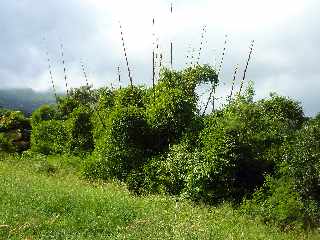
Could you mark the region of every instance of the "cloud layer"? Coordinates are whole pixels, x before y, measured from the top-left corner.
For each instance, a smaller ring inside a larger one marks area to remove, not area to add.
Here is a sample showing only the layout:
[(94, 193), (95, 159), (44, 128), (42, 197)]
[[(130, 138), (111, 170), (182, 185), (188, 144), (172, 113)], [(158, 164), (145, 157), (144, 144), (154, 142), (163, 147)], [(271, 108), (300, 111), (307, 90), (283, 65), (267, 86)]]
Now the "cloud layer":
[[(174, 1), (173, 15), (169, 14), (170, 1), (162, 0), (149, 1), (145, 0), (136, 1), (122, 0), (118, 1), (86, 0), (49, 0), (45, 1), (35, 0), (2, 0), (0, 4), (0, 74), (1, 88), (18, 87), (31, 87), (35, 89), (46, 89), (50, 87), (46, 57), (47, 49), (51, 59), (56, 85), (62, 90), (64, 86), (61, 60), (60, 44), (63, 42), (69, 85), (75, 87), (84, 84), (80, 66), (80, 58), (86, 63), (88, 75), (94, 86), (116, 84), (117, 73), (116, 68), (120, 65), (123, 84), (127, 84), (127, 74), (123, 54), (119, 28), (119, 20), (122, 24), (130, 64), (135, 82), (141, 84), (150, 84), (152, 71), (151, 66), (151, 52), (154, 32), (159, 41), (159, 49), (164, 53), (164, 64), (169, 64), (169, 46), (171, 39), (174, 44), (174, 67), (179, 69), (185, 67), (187, 54), (194, 48), (194, 56), (198, 56), (201, 38), (201, 28), (206, 25), (207, 32), (204, 37), (203, 50), (200, 56), (200, 63), (211, 63), (219, 62), (224, 40), (224, 35), (228, 33), (228, 42), (225, 63), (220, 77), (225, 84), (220, 86), (219, 95), (224, 98), (229, 92), (234, 65), (239, 64), (241, 70), (238, 77), (239, 84), (249, 48), (250, 42), (253, 38), (256, 42), (253, 58), (249, 66), (247, 78), (254, 81), (257, 97), (264, 97), (273, 92), (292, 97), (302, 102), (307, 114), (312, 115), (319, 111), (320, 70), (317, 63), (320, 58), (320, 33), (317, 26), (320, 19), (320, 2), (315, 0), (303, 1), (292, 0), (278, 1), (274, 0), (264, 1), (245, 0), (241, 1), (212, 1), (206, 0), (196, 1), (186, 0)], [(155, 18), (155, 28), (152, 28), (152, 18)]]

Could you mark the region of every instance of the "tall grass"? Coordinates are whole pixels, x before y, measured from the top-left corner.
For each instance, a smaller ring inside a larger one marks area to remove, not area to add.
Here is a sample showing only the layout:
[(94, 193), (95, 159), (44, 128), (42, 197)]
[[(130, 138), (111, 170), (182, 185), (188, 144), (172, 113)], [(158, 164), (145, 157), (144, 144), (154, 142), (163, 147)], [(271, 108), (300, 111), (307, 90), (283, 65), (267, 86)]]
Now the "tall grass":
[(209, 207), (202, 205), (196, 206), (187, 201), (164, 196), (154, 196), (138, 197), (130, 194), (124, 185), (110, 182), (89, 182), (80, 179), (75, 175), (81, 159), (59, 156), (54, 157), (34, 156), (30, 158), (16, 160), (12, 158), (0, 161), (0, 239), (96, 239), (186, 239), (269, 239), (319, 239), (319, 235), (314, 233), (292, 232), (282, 233), (277, 227), (265, 225), (247, 217), (226, 204), (215, 207)]

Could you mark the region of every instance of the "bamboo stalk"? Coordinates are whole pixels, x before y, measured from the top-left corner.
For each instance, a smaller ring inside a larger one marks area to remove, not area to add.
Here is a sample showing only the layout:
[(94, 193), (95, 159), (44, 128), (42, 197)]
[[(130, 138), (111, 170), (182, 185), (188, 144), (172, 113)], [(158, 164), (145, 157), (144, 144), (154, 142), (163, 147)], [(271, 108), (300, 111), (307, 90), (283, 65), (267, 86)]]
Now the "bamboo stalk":
[(251, 42), (249, 54), (247, 59), (246, 64), (244, 71), (243, 76), (240, 87), (239, 92), (239, 94), (240, 96), (243, 86), (246, 76), (246, 74), (248, 67), (251, 57), (253, 51), (254, 41), (253, 39)]
[(133, 82), (131, 74), (131, 70), (130, 69), (127, 55), (127, 51), (125, 45), (124, 36), (122, 26), (120, 22), (119, 22), (121, 37), (122, 43), (125, 59), (128, 72), (129, 81), (130, 81), (131, 88), (133, 88)]
[(118, 65), (117, 70), (118, 75), (119, 89), (121, 89), (121, 78), (120, 65)]
[(200, 49), (199, 47), (197, 62), (196, 64), (198, 65), (200, 60), (201, 54), (203, 48), (204, 38), (206, 31), (206, 25), (204, 25), (202, 29), (201, 36)]
[(153, 95), (155, 101), (155, 89), (154, 91), (155, 83), (155, 34), (154, 30), (155, 24), (155, 20), (153, 17), (152, 25), (153, 31), (152, 35), (153, 35), (152, 52), (152, 79)]
[[(46, 54), (48, 66), (48, 70), (51, 83), (52, 87), (52, 88), (56, 102), (57, 104), (58, 102), (58, 98), (55, 85), (54, 82), (52, 70), (51, 60), (49, 54), (48, 48), (46, 48)], [(44, 41), (46, 40), (44, 39), (43, 39)]]
[[(171, 70), (173, 67), (173, 41), (171, 38), (170, 47), (170, 60)], [(173, 14), (173, 3), (171, 3), (170, 11), (171, 13), (171, 18)]]
[(229, 97), (229, 103), (231, 103), (233, 93), (236, 77), (239, 66), (237, 65), (236, 64), (234, 72), (233, 77), (232, 83), (231, 90)]
[(80, 62), (83, 74), (85, 79), (86, 85), (88, 88), (89, 86), (89, 84), (87, 76), (87, 72), (86, 72), (84, 64), (82, 60), (80, 60)]
[(69, 94), (67, 79), (66, 68), (64, 56), (64, 50), (62, 42), (60, 45), (61, 55), (63, 68), (64, 76), (66, 91), (68, 97)]
[(191, 44), (189, 44), (188, 47), (186, 58), (185, 64), (187, 68), (188, 67), (189, 61), (190, 56), (189, 56), (191, 53)]
[(164, 54), (160, 53), (159, 66), (159, 72), (158, 79), (160, 79), (161, 68), (162, 68), (163, 55)]
[(191, 56), (190, 63), (190, 64), (192, 68), (194, 64), (193, 63), (195, 51), (195, 48), (192, 48)]
[[(217, 83), (214, 82), (212, 88), (210, 92), (209, 97), (205, 106), (205, 108), (203, 112), (203, 116), (204, 115), (206, 111), (208, 106), (211, 99), (212, 97), (212, 112), (214, 111), (215, 107), (215, 99)], [(226, 49), (227, 41), (228, 36), (226, 34), (225, 36), (224, 47), (223, 49), (221, 58), (219, 66), (217, 73), (217, 74), (218, 79), (221, 72), (224, 61)]]
[(160, 56), (158, 55), (160, 55), (159, 48), (159, 40), (158, 36), (156, 40), (156, 44), (155, 59), (155, 72), (159, 74), (157, 75), (159, 75), (160, 68), (157, 68), (157, 64), (159, 60), (158, 60)]
[[(88, 86), (88, 91), (90, 86), (88, 77), (85, 66), (82, 60), (80, 60), (81, 66), (84, 76), (86, 83), (87, 88)], [(101, 114), (100, 116), (99, 110), (95, 109), (97, 108), (95, 106), (93, 109), (93, 112), (97, 114), (100, 122), (102, 125), (104, 129), (105, 130), (106, 130), (106, 126), (102, 119)], [(92, 85), (93, 87), (93, 84)]]

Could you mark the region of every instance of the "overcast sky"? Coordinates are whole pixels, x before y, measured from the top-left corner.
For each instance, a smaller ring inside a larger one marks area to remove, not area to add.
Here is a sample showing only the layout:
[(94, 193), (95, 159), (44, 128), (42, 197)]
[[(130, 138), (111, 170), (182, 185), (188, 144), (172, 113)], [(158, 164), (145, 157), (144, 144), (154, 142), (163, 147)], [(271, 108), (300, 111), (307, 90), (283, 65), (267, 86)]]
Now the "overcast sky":
[[(117, 88), (117, 65), (121, 67), (122, 85), (127, 84), (128, 80), (119, 29), (119, 20), (123, 28), (129, 62), (134, 82), (140, 84), (151, 84), (152, 74), (152, 48), (153, 39), (159, 38), (159, 50), (164, 54), (163, 64), (169, 66), (170, 43), (172, 38), (174, 48), (173, 53), (174, 68), (180, 69), (186, 66), (186, 56), (190, 58), (193, 47), (196, 59), (200, 45), (202, 28), (205, 24), (207, 30), (203, 40), (203, 50), (200, 56), (200, 63), (217, 64), (220, 60), (226, 33), (228, 37), (227, 48), (224, 65), (220, 76), (223, 83), (219, 90), (219, 96), (224, 97), (229, 94), (233, 69), (237, 63), (240, 67), (237, 83), (241, 79), (251, 40), (255, 40), (254, 52), (248, 70), (247, 79), (254, 81), (257, 98), (268, 96), (270, 92), (276, 92), (282, 95), (293, 97), (302, 103), (308, 116), (320, 111), (319, 103), (320, 79), (320, 33), (319, 29), (320, 17), (320, 1), (316, 0), (241, 0), (218, 0), (187, 0), (173, 1), (173, 15), (170, 14), (170, 1), (163, 0), (40, 0), (0, 0), (0, 88), (23, 87), (31, 87), (37, 90), (43, 90), (51, 87), (46, 58), (47, 49), (52, 63), (53, 76), (58, 88), (64, 90), (62, 59), (59, 45), (63, 43), (69, 87), (75, 87), (85, 84), (80, 65), (80, 58), (85, 62), (90, 81), (95, 87), (112, 84)], [(155, 27), (152, 29), (152, 18), (155, 18)]]

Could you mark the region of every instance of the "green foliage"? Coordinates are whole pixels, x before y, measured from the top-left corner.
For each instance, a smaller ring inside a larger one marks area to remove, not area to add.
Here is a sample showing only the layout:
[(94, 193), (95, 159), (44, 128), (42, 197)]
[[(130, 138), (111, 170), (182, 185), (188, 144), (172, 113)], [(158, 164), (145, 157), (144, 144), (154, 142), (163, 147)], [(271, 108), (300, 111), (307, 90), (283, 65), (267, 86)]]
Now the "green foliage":
[(6, 111), (0, 118), (0, 131), (12, 130), (17, 129), (30, 129), (30, 123), (29, 119), (26, 118), (22, 112), (18, 111)]
[(119, 89), (115, 91), (114, 98), (114, 102), (115, 106), (120, 107), (124, 107), (135, 106), (139, 108), (143, 108), (145, 103), (144, 102), (146, 95), (146, 91), (147, 90), (142, 87), (138, 87), (134, 86), (132, 87), (128, 87)]
[(46, 104), (41, 106), (32, 113), (32, 125), (34, 125), (38, 124), (42, 121), (52, 120), (57, 119), (59, 119), (57, 108), (55, 105), (48, 105)]
[(98, 100), (98, 106), (97, 106), (99, 111), (102, 110), (104, 110), (114, 106), (114, 97), (115, 93), (108, 88), (101, 88), (97, 90), (97, 93), (99, 97)]
[(0, 153), (1, 151), (8, 152), (15, 152), (15, 149), (9, 138), (6, 133), (0, 132)]
[(264, 222), (276, 224), (284, 229), (295, 227), (296, 228), (309, 227), (315, 224), (319, 224), (319, 219), (320, 215), (319, 208), (319, 204), (315, 201), (303, 199), (299, 193), (295, 188), (295, 184), (292, 178), (282, 177), (277, 179), (275, 178), (268, 177), (262, 188), (254, 193), (252, 200), (246, 200), (242, 206), (242, 210), (248, 214), (261, 218)]
[(159, 82), (153, 90), (151, 99), (146, 108), (146, 115), (149, 125), (153, 128), (154, 141), (153, 146), (158, 152), (167, 150), (170, 143), (177, 143), (181, 137), (195, 130), (198, 130), (199, 125), (197, 113), (198, 112), (197, 103), (198, 98), (195, 89), (198, 84), (217, 81), (217, 76), (214, 70), (206, 65), (204, 66), (197, 66), (193, 68), (189, 68), (183, 71), (177, 72), (164, 69), (161, 73)]
[[(152, 88), (134, 86), (113, 90), (103, 88), (96, 90), (86, 87), (71, 90), (69, 95), (59, 98), (57, 106), (43, 106), (33, 113), (32, 150), (47, 154), (91, 154), (82, 164), (82, 173), (89, 178), (115, 179), (125, 182), (130, 190), (136, 193), (165, 193), (211, 204), (217, 204), (227, 201), (238, 204), (246, 197), (252, 206), (263, 204), (262, 208), (255, 213), (268, 222), (272, 219), (283, 226), (298, 223), (314, 222), (318, 209), (316, 202), (320, 200), (320, 167), (319, 163), (320, 141), (319, 117), (309, 120), (305, 117), (300, 103), (288, 98), (272, 94), (270, 98), (254, 101), (254, 85), (250, 82), (245, 92), (209, 115), (202, 116), (197, 106), (199, 98), (196, 89), (200, 84), (219, 85), (218, 77), (214, 69), (207, 65), (199, 65), (180, 71), (162, 69), (158, 83)], [(2, 142), (8, 142), (6, 136), (1, 135)], [(267, 175), (271, 176), (266, 180)]]
[(30, 121), (26, 118), (22, 112), (18, 111), (12, 111), (6, 110), (1, 112), (0, 119), (0, 151), (11, 152), (21, 152), (29, 148), (30, 142)]
[(273, 96), (268, 100), (264, 100), (254, 103), (251, 97), (245, 98), (240, 96), (222, 110), (214, 113), (206, 118), (205, 127), (200, 134), (201, 156), (199, 160), (188, 177), (187, 193), (192, 199), (205, 201), (213, 203), (219, 202), (225, 200), (235, 200), (239, 202), (244, 196), (252, 194), (256, 188), (262, 185), (264, 181), (264, 175), (268, 173), (272, 173), (279, 153), (278, 149), (285, 140), (293, 134), (294, 130), (299, 128), (304, 120), (300, 105), (293, 101), (282, 97)]
[(32, 125), (33, 129), (32, 138), (32, 150), (45, 154), (54, 154), (69, 153), (78, 155), (84, 152), (91, 152), (94, 147), (92, 132), (91, 116), (93, 111), (90, 105), (94, 104), (98, 97), (96, 91), (90, 89), (92, 88), (86, 86), (76, 89), (71, 89), (70, 94), (64, 97), (60, 97), (57, 106), (53, 105), (43, 105), (34, 112), (32, 116)]
[[(95, 148), (94, 155), (96, 159), (92, 162), (86, 163), (85, 174), (96, 172), (96, 176), (104, 178), (116, 178), (124, 180), (131, 170), (139, 168), (143, 164), (147, 150), (146, 147), (148, 139), (148, 127), (145, 119), (143, 110), (134, 106), (127, 107), (117, 107), (112, 109), (112, 111), (107, 111), (104, 116), (103, 119), (106, 129), (103, 129), (103, 126), (98, 125), (94, 135), (95, 137)], [(100, 169), (96, 169), (98, 164)]]
[(295, 138), (288, 142), (284, 147), (284, 153), (282, 157), (281, 169), (280, 170), (281, 174), (290, 176), (294, 181), (296, 191), (298, 191), (304, 199), (309, 199), (313, 200), (320, 201), (320, 121), (310, 121), (309, 123), (305, 124), (303, 128), (296, 133)]
[(82, 152), (91, 152), (94, 147), (93, 136), (92, 132), (93, 126), (91, 120), (91, 110), (87, 107), (81, 106), (77, 108), (69, 115), (69, 119), (65, 122), (67, 130), (70, 134), (70, 152), (75, 153), (73, 154), (78, 154)]
[(57, 105), (60, 116), (64, 119), (67, 119), (69, 115), (70, 114), (77, 108), (81, 106), (84, 106), (89, 107), (94, 104), (98, 101), (99, 96), (97, 91), (90, 89), (93, 87), (89, 86), (81, 86), (81, 87), (73, 89), (72, 88), (67, 96), (63, 96), (58, 98), (58, 105)]
[(44, 154), (59, 154), (69, 152), (71, 135), (66, 126), (64, 121), (58, 120), (47, 120), (49, 121), (44, 121), (39, 124), (33, 126), (31, 137), (31, 150), (37, 152)]

